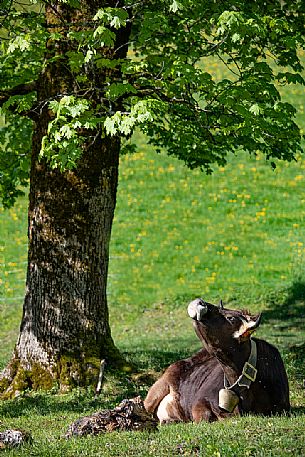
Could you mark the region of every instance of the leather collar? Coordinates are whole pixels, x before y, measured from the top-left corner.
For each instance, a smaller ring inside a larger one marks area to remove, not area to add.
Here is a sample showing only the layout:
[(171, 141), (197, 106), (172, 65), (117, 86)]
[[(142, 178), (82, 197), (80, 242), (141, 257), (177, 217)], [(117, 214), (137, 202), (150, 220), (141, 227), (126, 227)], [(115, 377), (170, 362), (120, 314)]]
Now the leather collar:
[(242, 373), (239, 377), (235, 383), (230, 386), (228, 381), (224, 375), (224, 386), (226, 389), (235, 391), (237, 394), (235, 387), (244, 387), (249, 389), (252, 382), (256, 380), (257, 371), (256, 367), (257, 359), (257, 346), (254, 340), (250, 339), (251, 345), (251, 350), (249, 358), (245, 363), (243, 367)]

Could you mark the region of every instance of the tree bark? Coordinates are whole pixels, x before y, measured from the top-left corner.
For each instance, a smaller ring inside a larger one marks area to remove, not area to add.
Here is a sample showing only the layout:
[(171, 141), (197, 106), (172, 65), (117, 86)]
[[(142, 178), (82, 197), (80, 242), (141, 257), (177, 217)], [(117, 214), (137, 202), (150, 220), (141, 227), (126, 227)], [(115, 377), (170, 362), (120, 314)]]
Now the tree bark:
[[(123, 361), (112, 340), (109, 324), (106, 292), (110, 235), (116, 200), (120, 144), (120, 140), (115, 137), (105, 137), (101, 131), (94, 131), (84, 147), (83, 154), (75, 170), (61, 173), (58, 169), (51, 169), (45, 161), (39, 160), (42, 139), (46, 132), (52, 116), (46, 101), (74, 91), (74, 78), (68, 70), (65, 58), (50, 60), (50, 56), (64, 54), (71, 45), (67, 39), (61, 42), (49, 43), (45, 69), (37, 83), (37, 94), (40, 113), (35, 125), (33, 139), (28, 229), (29, 247), (26, 292), (19, 338), (11, 362), (1, 375), (0, 386), (4, 397), (10, 397), (27, 388), (48, 389), (57, 384), (62, 391), (74, 386), (82, 386), (97, 383), (101, 358), (112, 364), (122, 366)], [(68, 23), (90, 19), (90, 6), (101, 7), (101, 2), (87, 2), (84, 12), (71, 10), (65, 3), (46, 8), (46, 19), (48, 25), (64, 20)], [(105, 75), (99, 70), (95, 83), (100, 87)], [(124, 35), (121, 30), (119, 38), (123, 44), (128, 41), (128, 30)], [(121, 45), (120, 52), (127, 52)]]

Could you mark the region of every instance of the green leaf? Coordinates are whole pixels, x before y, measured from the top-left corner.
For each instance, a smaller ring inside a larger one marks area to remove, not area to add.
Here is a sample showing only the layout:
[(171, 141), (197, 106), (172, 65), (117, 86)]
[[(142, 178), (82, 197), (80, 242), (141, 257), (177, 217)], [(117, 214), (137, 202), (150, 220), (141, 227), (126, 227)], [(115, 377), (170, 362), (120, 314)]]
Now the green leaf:
[(241, 35), (239, 33), (235, 33), (233, 34), (231, 39), (233, 43), (240, 42), (241, 40)]
[(118, 129), (117, 130), (116, 125), (117, 121), (115, 117), (107, 117), (105, 121), (104, 122), (104, 126), (108, 135), (113, 136), (117, 133)]
[(31, 36), (28, 34), (23, 34), (18, 36), (10, 42), (8, 47), (7, 50), (8, 53), (12, 53), (17, 49), (18, 49), (23, 52), (24, 51), (30, 49), (31, 43)]
[(277, 79), (281, 82), (282, 82), (290, 84), (298, 84), (305, 85), (305, 81), (301, 74), (297, 74), (299, 73), (283, 72), (279, 72), (277, 75)]
[(121, 22), (119, 17), (118, 16), (114, 16), (111, 21), (110, 24), (110, 26), (116, 28), (114, 29), (119, 29), (121, 26)]
[(105, 46), (112, 47), (114, 44), (116, 36), (114, 32), (110, 31), (109, 29), (104, 26), (98, 26), (95, 30), (93, 34), (94, 38), (98, 39), (99, 41), (99, 46)]
[(88, 63), (92, 58), (95, 53), (93, 53), (95, 52), (89, 49), (86, 54), (86, 55), (84, 59), (84, 63)]
[(107, 92), (107, 96), (112, 99), (115, 99), (120, 97), (125, 94), (135, 94), (138, 92), (137, 91), (131, 84), (127, 83), (113, 83), (108, 87)]
[(258, 104), (256, 103), (252, 105), (249, 109), (250, 112), (256, 116), (258, 116), (261, 112), (261, 110)]
[(67, 55), (69, 59), (69, 64), (72, 71), (77, 72), (77, 73), (81, 71), (81, 68), (85, 60), (85, 58), (83, 52), (69, 51), (68, 50)]
[(60, 130), (61, 135), (69, 139), (74, 135), (75, 135), (75, 131), (74, 133), (73, 130), (69, 125), (65, 125), (61, 127)]
[(183, 9), (183, 5), (179, 2), (175, 0), (173, 0), (169, 8), (170, 11), (174, 13), (176, 13), (179, 9)]

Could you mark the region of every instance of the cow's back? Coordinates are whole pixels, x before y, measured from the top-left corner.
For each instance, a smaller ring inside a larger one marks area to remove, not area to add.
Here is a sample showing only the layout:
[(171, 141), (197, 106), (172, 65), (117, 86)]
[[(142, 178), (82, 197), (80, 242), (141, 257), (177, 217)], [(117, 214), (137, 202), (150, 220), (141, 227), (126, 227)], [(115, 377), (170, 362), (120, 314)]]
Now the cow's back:
[(254, 400), (251, 406), (251, 411), (260, 414), (272, 414), (281, 413), (290, 409), (289, 394), (289, 387), (287, 375), (282, 358), (277, 348), (265, 341), (255, 338), (254, 339), (257, 345), (257, 377), (252, 389)]

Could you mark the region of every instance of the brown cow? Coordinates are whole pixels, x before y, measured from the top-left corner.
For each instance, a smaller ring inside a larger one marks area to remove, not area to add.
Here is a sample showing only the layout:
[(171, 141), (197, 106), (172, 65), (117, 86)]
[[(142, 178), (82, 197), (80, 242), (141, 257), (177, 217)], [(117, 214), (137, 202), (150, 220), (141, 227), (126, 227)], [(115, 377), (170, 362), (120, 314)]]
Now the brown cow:
[(188, 305), (188, 314), (193, 320), (196, 333), (204, 345), (203, 349), (189, 358), (177, 362), (168, 367), (164, 374), (150, 389), (144, 403), (148, 412), (155, 413), (159, 419), (160, 423), (167, 423), (181, 421), (212, 421), (238, 414), (242, 415), (248, 413), (269, 415), (281, 413), (290, 409), (288, 380), (282, 359), (278, 351), (275, 347), (263, 340), (251, 337), (252, 332), (259, 326), (261, 316), (252, 316), (248, 313), (224, 308), (221, 303), (219, 307), (208, 303), (201, 299), (196, 299)]

